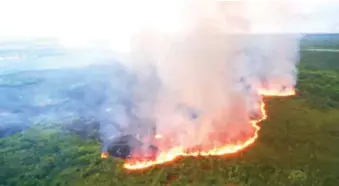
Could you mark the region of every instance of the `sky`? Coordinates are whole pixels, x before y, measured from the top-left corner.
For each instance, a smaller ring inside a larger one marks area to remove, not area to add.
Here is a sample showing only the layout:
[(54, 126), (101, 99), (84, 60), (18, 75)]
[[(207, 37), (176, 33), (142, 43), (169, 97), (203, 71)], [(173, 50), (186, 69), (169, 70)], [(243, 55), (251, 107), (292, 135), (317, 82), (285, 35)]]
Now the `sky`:
[[(94, 44), (103, 45), (107, 44), (113, 47), (122, 49), (127, 47), (129, 37), (147, 20), (152, 20), (154, 24), (165, 30), (173, 29), (175, 22), (172, 18), (179, 15), (178, 11), (183, 2), (179, 0), (69, 0), (0, 0), (0, 40), (19, 40), (29, 38), (55, 38), (65, 45), (72, 47), (86, 46), (91, 41), (102, 41)], [(291, 26), (283, 30), (277, 30), (281, 32), (328, 33), (339, 33), (339, 22), (337, 18), (339, 14), (339, 0), (289, 0), (291, 3), (287, 9), (293, 9), (295, 18), (291, 19)], [(253, 26), (255, 32), (263, 33), (278, 32), (274, 25), (274, 21), (272, 18), (271, 22), (263, 22), (257, 21), (257, 24)], [(264, 18), (266, 9), (260, 8), (264, 4), (286, 0), (245, 0), (252, 3)], [(162, 15), (158, 20), (154, 19), (156, 14)], [(233, 0), (233, 2), (238, 2), (242, 0)], [(159, 7), (158, 9), (150, 8), (152, 7)]]

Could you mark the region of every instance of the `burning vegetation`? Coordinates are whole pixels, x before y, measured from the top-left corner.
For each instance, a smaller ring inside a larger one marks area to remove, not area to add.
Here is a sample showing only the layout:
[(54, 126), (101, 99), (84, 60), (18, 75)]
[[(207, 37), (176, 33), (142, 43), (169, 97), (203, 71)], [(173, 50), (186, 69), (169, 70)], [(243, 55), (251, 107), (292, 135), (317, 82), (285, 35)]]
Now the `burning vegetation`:
[[(227, 133), (218, 131), (210, 133), (207, 143), (188, 148), (180, 145), (176, 146), (172, 142), (176, 140), (171, 140), (171, 136), (164, 136), (160, 134), (154, 135), (154, 140), (153, 142), (157, 149), (153, 150), (153, 154), (146, 156), (131, 151), (131, 146), (136, 147), (136, 145), (131, 145), (131, 138), (140, 143), (138, 146), (142, 146), (141, 142), (136, 140), (131, 136), (126, 136), (119, 138), (119, 142), (115, 141), (109, 149), (110, 152), (104, 152), (100, 155), (102, 159), (106, 159), (111, 155), (126, 159), (126, 163), (124, 164), (124, 168), (129, 169), (143, 169), (154, 165), (161, 164), (172, 161), (181, 156), (216, 156), (236, 153), (246, 148), (255, 142), (258, 137), (258, 133), (260, 129), (259, 123), (267, 118), (265, 107), (265, 103), (261, 99), (260, 108), (260, 114), (259, 118), (250, 120), (249, 125), (253, 128), (252, 132), (246, 134), (242, 133), (234, 138), (229, 140)], [(270, 97), (275, 96), (291, 96), (295, 94), (294, 90), (290, 89), (279, 92), (274, 90), (258, 90), (258, 93), (262, 98), (268, 96)]]
[[(216, 138), (213, 139), (213, 135), (209, 142), (210, 146), (200, 147), (188, 149), (179, 146), (170, 148), (162, 152), (160, 151), (158, 155), (152, 160), (140, 160), (130, 159), (123, 165), (127, 169), (141, 169), (149, 167), (158, 164), (169, 162), (174, 160), (180, 156), (209, 156), (224, 155), (238, 152), (246, 148), (255, 142), (258, 137), (258, 131), (261, 129), (258, 125), (259, 122), (267, 118), (265, 107), (265, 103), (261, 101), (261, 106), (260, 111), (262, 115), (260, 119), (250, 121), (249, 125), (253, 128), (253, 133), (248, 135), (241, 136), (231, 141), (227, 141), (227, 135), (215, 136)], [(283, 92), (279, 93), (272, 91), (266, 90), (268, 91), (261, 91), (267, 94), (260, 94), (263, 96), (289, 96), (295, 94), (294, 90), (290, 90)], [(216, 146), (212, 144), (217, 141), (220, 145)], [(167, 145), (160, 142), (159, 147)]]
[[(253, 36), (263, 23), (279, 19), (279, 23), (273, 22), (274, 28), (283, 30), (288, 27), (289, 17), (293, 12), (286, 11), (282, 12), (278, 11), (285, 4), (281, 2), (281, 6), (272, 6), (276, 11), (269, 12), (274, 19), (260, 17), (261, 8), (257, 4), (247, 3), (240, 1), (235, 4), (224, 4), (218, 1), (201, 0), (197, 1), (186, 0), (183, 4), (169, 0), (167, 8), (173, 11), (160, 11), (163, 7), (154, 5), (155, 9), (144, 9), (149, 13), (157, 14), (157, 16), (145, 18), (145, 26), (141, 27), (140, 31), (131, 37), (131, 47), (125, 65), (136, 77), (138, 83), (132, 94), (134, 109), (127, 114), (116, 116), (116, 121), (124, 121), (123, 137), (110, 137), (114, 134), (109, 131), (104, 131), (105, 136), (109, 137), (103, 140), (103, 152), (126, 159), (125, 169), (140, 169), (175, 160), (178, 156), (210, 156), (236, 153), (248, 147), (256, 141), (260, 128), (258, 123), (267, 118), (263, 97), (284, 96), (294, 95), (294, 87), (296, 82), (299, 40), (299, 34), (283, 35), (259, 35)], [(150, 125), (156, 128), (156, 132), (149, 129)], [(232, 6), (232, 15), (227, 9)], [(122, 143), (121, 138), (128, 138)], [(264, 6), (271, 3), (265, 2)]]

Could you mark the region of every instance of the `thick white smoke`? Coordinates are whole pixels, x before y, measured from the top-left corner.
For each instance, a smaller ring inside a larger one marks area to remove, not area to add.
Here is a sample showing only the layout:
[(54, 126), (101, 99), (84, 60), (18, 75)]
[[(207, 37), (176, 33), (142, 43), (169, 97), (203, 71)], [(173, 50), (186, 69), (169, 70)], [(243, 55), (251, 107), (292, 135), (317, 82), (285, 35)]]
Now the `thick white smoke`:
[[(181, 30), (174, 32), (166, 32), (151, 24), (146, 25), (132, 40), (129, 67), (141, 78), (145, 78), (150, 67), (154, 68), (162, 86), (154, 99), (143, 99), (143, 101), (137, 102), (138, 108), (134, 113), (140, 118), (146, 118), (154, 122), (158, 133), (171, 140), (175, 146), (190, 148), (197, 146), (203, 146), (214, 147), (236, 139), (240, 139), (242, 135), (249, 136), (253, 134), (255, 128), (249, 123), (253, 114), (260, 114), (260, 101), (259, 90), (273, 90), (277, 92), (293, 89), (296, 82), (296, 67), (298, 60), (299, 34), (283, 34), (289, 27), (296, 12), (288, 6), (288, 2), (267, 1), (261, 4), (257, 2), (246, 1), (223, 2), (207, 0), (186, 0), (178, 9), (176, 17), (172, 17), (176, 21), (183, 24), (176, 26)], [(257, 29), (261, 29), (269, 25), (275, 34), (252, 34)], [(147, 91), (140, 95), (144, 98), (149, 97)], [(162, 14), (155, 14), (154, 17), (159, 20)], [(192, 112), (196, 113), (197, 117), (192, 117)], [(155, 5), (154, 9), (160, 8)], [(146, 80), (144, 85), (148, 85)]]
[[(92, 1), (71, 0), (13, 0), (0, 2), (0, 39), (14, 38), (18, 39), (34, 37), (51, 37), (59, 40), (64, 47), (88, 47), (92, 41), (96, 41), (95, 46), (103, 46), (118, 52), (124, 51), (126, 55), (120, 55), (123, 64), (130, 69), (137, 78), (137, 86), (128, 91), (129, 105), (134, 105), (133, 109), (128, 109), (122, 104), (112, 106), (112, 120), (119, 124), (122, 131), (135, 134), (144, 129), (142, 133), (149, 133), (148, 125), (155, 124), (157, 131), (165, 137), (171, 137), (179, 146), (190, 147), (205, 143), (209, 137), (219, 134), (227, 139), (238, 138), (240, 134), (254, 132), (249, 122), (252, 116), (258, 114), (261, 98), (258, 94), (258, 90), (273, 90), (277, 92), (293, 88), (296, 82), (299, 41), (299, 33), (310, 33), (319, 32), (330, 33), (339, 31), (334, 25), (339, 3), (335, 0), (230, 0), (226, 1), (206, 0), (101, 0)], [(104, 141), (117, 134), (117, 129), (102, 128)], [(81, 60), (77, 66), (88, 65), (88, 60)], [(54, 68), (62, 66), (59, 61)]]

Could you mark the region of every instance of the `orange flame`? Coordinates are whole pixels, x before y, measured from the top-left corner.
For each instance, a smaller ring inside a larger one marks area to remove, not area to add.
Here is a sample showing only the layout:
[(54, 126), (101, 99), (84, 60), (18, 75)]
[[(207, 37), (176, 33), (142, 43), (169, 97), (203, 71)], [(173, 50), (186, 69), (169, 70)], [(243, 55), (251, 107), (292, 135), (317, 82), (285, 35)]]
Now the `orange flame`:
[(101, 159), (107, 159), (109, 156), (110, 155), (106, 152), (102, 152), (101, 155)]
[[(266, 119), (267, 117), (265, 108), (265, 104), (262, 100), (261, 105), (261, 109), (262, 117), (257, 120), (249, 121), (254, 129), (254, 134), (248, 138), (244, 141), (237, 142), (233, 144), (226, 144), (222, 147), (210, 149), (206, 151), (189, 152), (185, 151), (185, 149), (180, 147), (176, 147), (169, 150), (165, 152), (161, 152), (154, 160), (128, 161), (124, 164), (124, 168), (134, 170), (147, 168), (156, 165), (161, 164), (172, 161), (181, 156), (213, 156), (229, 154), (235, 153), (240, 151), (246, 148), (255, 142), (258, 137), (258, 133), (260, 129), (258, 123)], [(286, 90), (282, 92), (271, 90), (260, 89), (258, 91), (259, 95), (271, 97), (272, 96), (288, 96), (295, 95), (295, 90)], [(161, 134), (156, 136), (157, 139), (162, 138)]]
[(259, 95), (269, 97), (281, 97), (295, 95), (295, 91), (296, 90), (292, 89), (285, 91), (270, 90), (264, 89), (259, 89), (258, 91)]

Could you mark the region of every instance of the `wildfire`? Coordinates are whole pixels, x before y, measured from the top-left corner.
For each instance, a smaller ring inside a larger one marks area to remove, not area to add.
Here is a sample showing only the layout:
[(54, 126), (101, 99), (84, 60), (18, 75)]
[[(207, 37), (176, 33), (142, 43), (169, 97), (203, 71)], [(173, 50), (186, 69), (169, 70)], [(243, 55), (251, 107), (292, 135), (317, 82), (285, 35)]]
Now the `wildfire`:
[[(170, 162), (181, 156), (215, 156), (235, 153), (240, 151), (246, 148), (255, 142), (258, 137), (258, 133), (260, 129), (258, 123), (266, 119), (267, 117), (265, 108), (265, 104), (262, 100), (261, 105), (261, 110), (262, 116), (260, 119), (251, 121), (250, 123), (254, 129), (253, 135), (248, 137), (246, 140), (237, 142), (232, 144), (226, 144), (220, 147), (211, 149), (205, 151), (187, 152), (185, 148), (177, 147), (173, 148), (165, 152), (161, 152), (154, 160), (131, 161), (127, 161), (124, 165), (124, 168), (134, 170), (138, 169), (142, 169), (159, 164), (164, 164), (162, 163)], [(295, 90), (285, 90), (281, 92), (273, 90), (266, 90), (262, 89), (257, 92), (262, 96), (290, 96), (295, 94)], [(156, 138), (161, 138), (163, 137), (157, 134)]]
[(102, 152), (101, 155), (101, 159), (105, 159), (109, 157), (109, 154), (106, 152)]
[(283, 91), (271, 90), (263, 89), (259, 89), (258, 91), (259, 95), (270, 97), (278, 97), (276, 96), (281, 97), (295, 95), (295, 91), (294, 89)]

